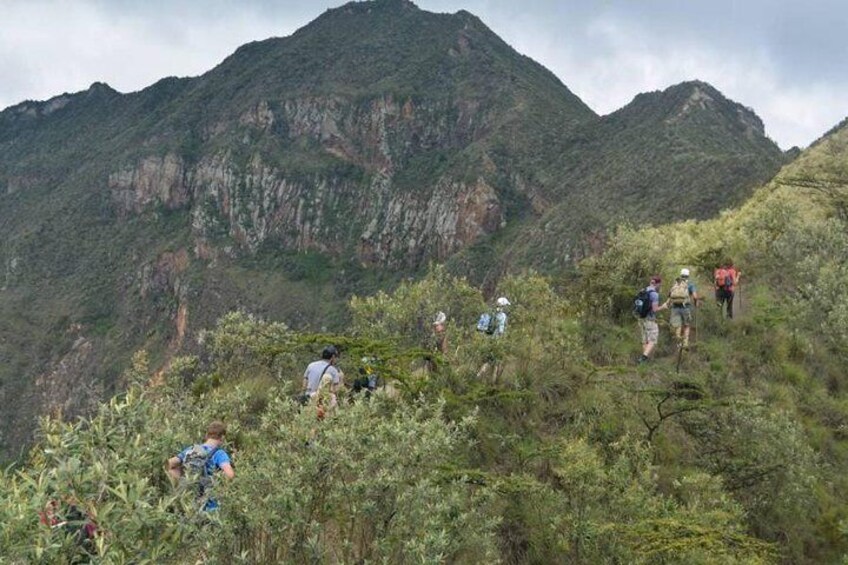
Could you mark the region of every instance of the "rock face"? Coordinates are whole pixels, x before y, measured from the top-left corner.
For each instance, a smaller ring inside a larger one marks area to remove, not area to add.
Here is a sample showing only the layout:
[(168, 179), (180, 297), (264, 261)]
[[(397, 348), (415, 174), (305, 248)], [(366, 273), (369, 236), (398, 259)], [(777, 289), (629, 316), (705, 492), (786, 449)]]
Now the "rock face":
[(189, 195), (184, 163), (181, 158), (173, 154), (168, 154), (163, 157), (146, 157), (135, 168), (122, 170), (109, 175), (108, 184), (118, 209), (124, 213), (138, 213), (154, 204), (161, 204), (169, 208), (176, 208), (187, 203)]
[[(458, 180), (449, 171), (436, 177), (427, 171), (406, 186), (399, 187), (394, 177), (421, 153), (462, 149), (485, 135), (487, 118), (473, 101), (462, 101), (449, 108), (436, 104), (416, 106), (410, 98), (402, 103), (387, 95), (352, 108), (340, 99), (299, 99), (276, 103), (264, 101), (239, 116), (240, 136), (268, 141), (266, 146), (239, 159), (232, 150), (204, 156), (193, 165), (175, 153), (143, 157), (133, 166), (110, 173), (107, 181), (113, 203), (122, 218), (159, 207), (190, 210), (193, 232), (198, 241), (209, 241), (224, 233), (250, 254), (269, 240), (288, 250), (326, 252), (334, 255), (353, 254), (366, 264), (397, 268), (417, 268), (430, 260), (442, 260), (497, 230), (505, 218), (497, 192), (482, 175), (470, 180)], [(331, 169), (303, 176), (274, 162), (273, 152), (283, 153), (296, 144), (310, 144), (317, 151), (348, 166), (339, 172)], [(226, 139), (233, 131), (224, 128), (214, 137)], [(355, 167), (357, 174), (351, 176), (349, 166)]]

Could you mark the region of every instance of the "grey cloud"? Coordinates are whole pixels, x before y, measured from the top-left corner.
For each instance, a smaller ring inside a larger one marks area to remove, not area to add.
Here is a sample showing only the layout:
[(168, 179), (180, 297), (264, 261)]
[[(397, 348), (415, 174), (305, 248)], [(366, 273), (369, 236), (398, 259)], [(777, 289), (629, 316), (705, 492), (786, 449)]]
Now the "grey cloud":
[[(697, 78), (711, 82), (730, 97), (755, 109), (765, 122), (768, 133), (784, 147), (808, 144), (848, 114), (848, 43), (842, 38), (848, 26), (848, 4), (841, 0), (824, 0), (808, 2), (761, 0), (722, 0), (707, 2), (660, 0), (578, 2), (563, 0), (513, 2), (505, 0), (468, 0), (460, 5), (477, 14), (512, 45), (554, 70), (565, 84), (597, 111), (607, 113), (630, 101), (639, 91), (661, 89), (674, 83)], [(421, 0), (424, 6), (442, 11), (455, 11), (459, 3), (439, 0)]]
[[(420, 8), (440, 12), (471, 11), (520, 51), (552, 69), (562, 81), (596, 111), (607, 113), (625, 104), (641, 91), (661, 89), (680, 81), (698, 78), (711, 82), (730, 97), (754, 108), (765, 121), (768, 132), (784, 146), (807, 144), (848, 114), (848, 43), (842, 38), (848, 26), (848, 4), (841, 0), (794, 1), (748, 0), (687, 1), (665, 0), (417, 0)], [(45, 98), (66, 91), (78, 90), (99, 79), (122, 91), (138, 90), (167, 75), (192, 76), (210, 69), (241, 44), (273, 36), (286, 36), (341, 1), (319, 0), (145, 0), (79, 0), (73, 4), (61, 0), (0, 0), (0, 108), (27, 98)]]

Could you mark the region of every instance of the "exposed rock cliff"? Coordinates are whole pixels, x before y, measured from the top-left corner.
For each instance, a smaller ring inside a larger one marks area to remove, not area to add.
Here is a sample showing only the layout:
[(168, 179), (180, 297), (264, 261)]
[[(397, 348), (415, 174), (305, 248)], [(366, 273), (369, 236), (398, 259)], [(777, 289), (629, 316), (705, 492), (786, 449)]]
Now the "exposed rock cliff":
[[(225, 234), (250, 253), (270, 239), (285, 249), (322, 251), (337, 255), (354, 252), (363, 262), (382, 266), (416, 268), (430, 259), (442, 260), (498, 229), (505, 219), (497, 192), (479, 170), (476, 180), (457, 179), (453, 171), (421, 170), (419, 175), (398, 185), (397, 174), (423, 155), (461, 149), (485, 136), (488, 118), (476, 100), (464, 100), (450, 106), (438, 102), (416, 105), (410, 98), (401, 104), (389, 95), (354, 106), (340, 98), (287, 100), (279, 103), (263, 101), (239, 117), (239, 135), (262, 144), (248, 153), (232, 150), (204, 156), (192, 166), (176, 153), (143, 157), (135, 165), (110, 173), (108, 183), (113, 202), (123, 217), (161, 206), (170, 209), (190, 207), (194, 234), (202, 242)], [(302, 153), (301, 145), (311, 143), (315, 150), (346, 167), (331, 167), (309, 174), (286, 167), (287, 152)], [(224, 128), (209, 139), (227, 140), (234, 132)]]

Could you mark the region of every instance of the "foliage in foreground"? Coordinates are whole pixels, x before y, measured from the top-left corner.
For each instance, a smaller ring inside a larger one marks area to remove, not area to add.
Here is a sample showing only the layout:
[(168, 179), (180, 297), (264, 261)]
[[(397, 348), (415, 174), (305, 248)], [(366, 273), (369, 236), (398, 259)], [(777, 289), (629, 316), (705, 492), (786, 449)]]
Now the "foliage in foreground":
[[(383, 398), (350, 406), (318, 425), (313, 411), (303, 410), (289, 400), (288, 387), (267, 388), (267, 402), (260, 409), (245, 388), (221, 389), (194, 399), (135, 388), (101, 408), (93, 419), (72, 424), (45, 420), (41, 440), (26, 469), (7, 473), (3, 480), (0, 553), (21, 562), (68, 562), (82, 551), (72, 538), (39, 523), (39, 513), (52, 500), (81, 505), (98, 525), (94, 554), (105, 563), (194, 563), (201, 554), (210, 562), (262, 562), (441, 561), (473, 561), (472, 556), (495, 558), (492, 534), (497, 520), (484, 512), (489, 496), (460, 472), (450, 472), (458, 451), (467, 442), (469, 419), (455, 425), (444, 421), (439, 404), (401, 403)], [(207, 517), (193, 511), (193, 496), (173, 488), (165, 478), (163, 461), (184, 446), (199, 441), (198, 434), (210, 417), (223, 418), (230, 425), (230, 448), (237, 466), (237, 480), (215, 486), (222, 510)]]
[[(838, 285), (847, 262), (845, 192), (821, 182), (845, 173), (812, 154), (784, 172), (741, 210), (712, 221), (619, 233), (606, 254), (583, 264), (581, 286), (557, 294), (548, 280), (531, 273), (502, 280), (499, 290), (514, 302), (506, 338), (493, 340), (470, 330), (483, 300), (477, 290), (437, 269), (421, 282), (402, 285), (396, 293), (354, 300), (352, 336), (305, 335), (241, 313), (228, 314), (206, 338), (202, 357), (176, 359), (158, 387), (137, 384), (84, 422), (44, 421), (40, 441), (23, 468), (6, 471), (0, 483), (0, 553), (15, 562), (71, 562), (82, 549), (60, 532), (39, 524), (38, 513), (52, 500), (82, 505), (99, 525), (92, 550), (96, 562), (334, 562), (811, 563), (844, 561), (848, 549), (848, 461), (845, 298)], [(682, 266), (693, 267), (707, 303), (696, 313), (695, 347), (677, 362), (665, 327), (655, 363), (638, 369), (631, 362), (639, 348), (627, 310), (634, 291), (654, 271), (669, 276)], [(161, 468), (165, 458), (195, 440), (208, 419), (223, 418), (230, 426), (229, 446), (237, 466), (237, 480), (217, 487), (223, 510), (207, 520), (191, 510), (192, 499), (171, 486)], [(322, 422), (290, 401), (305, 364), (326, 341), (343, 345), (342, 369), (355, 375), (360, 357), (372, 353), (389, 384), (368, 402), (342, 394), (340, 410)], [(737, 320), (725, 321), (709, 300), (709, 268), (729, 254), (745, 272)], [(449, 313), (447, 354), (432, 353), (427, 324), (438, 309)], [(845, 154), (847, 129), (818, 149)], [(151, 377), (141, 354), (129, 380), (145, 384)]]

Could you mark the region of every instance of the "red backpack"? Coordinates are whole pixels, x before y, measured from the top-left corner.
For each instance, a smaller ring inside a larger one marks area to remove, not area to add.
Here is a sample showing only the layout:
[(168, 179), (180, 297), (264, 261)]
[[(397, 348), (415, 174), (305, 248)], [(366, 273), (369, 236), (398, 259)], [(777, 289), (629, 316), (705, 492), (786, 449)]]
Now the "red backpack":
[(733, 284), (733, 278), (730, 271), (722, 267), (716, 269), (714, 275), (716, 288), (729, 289)]

